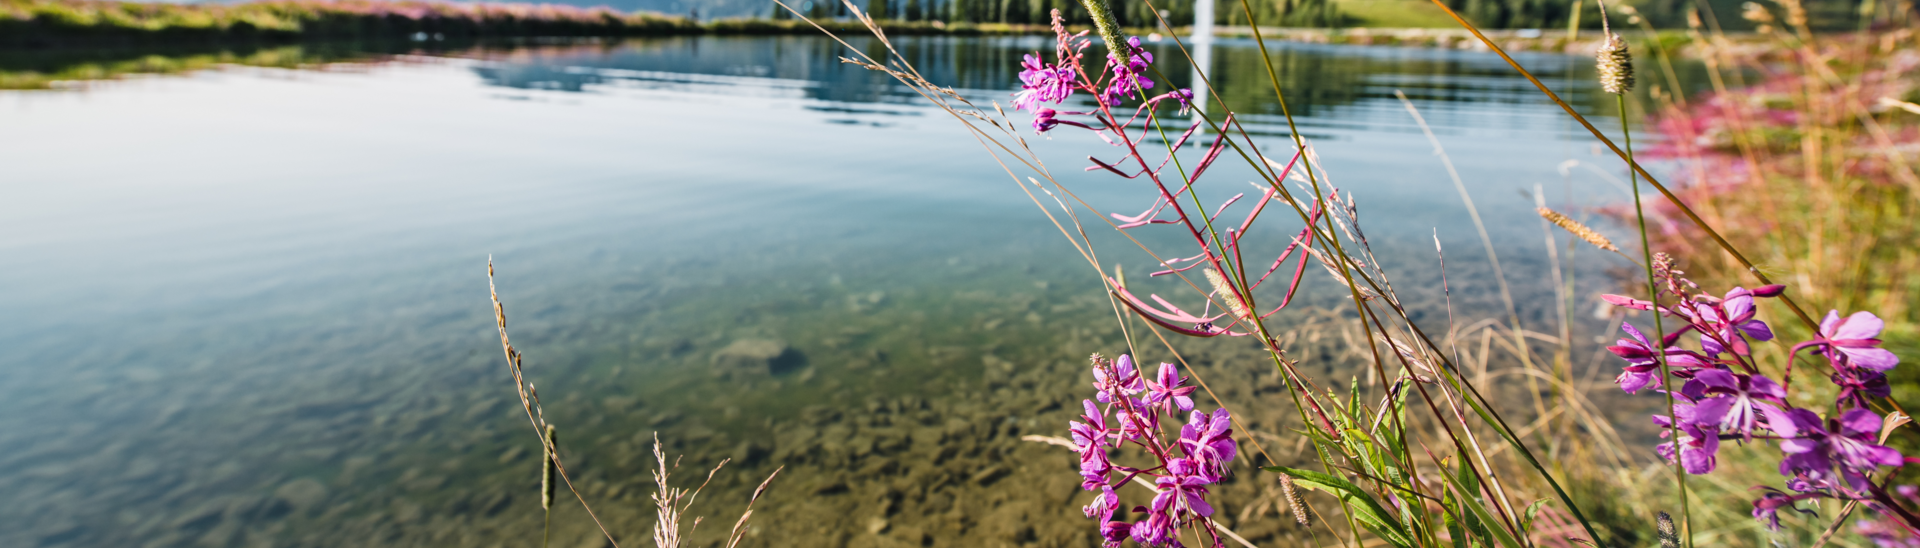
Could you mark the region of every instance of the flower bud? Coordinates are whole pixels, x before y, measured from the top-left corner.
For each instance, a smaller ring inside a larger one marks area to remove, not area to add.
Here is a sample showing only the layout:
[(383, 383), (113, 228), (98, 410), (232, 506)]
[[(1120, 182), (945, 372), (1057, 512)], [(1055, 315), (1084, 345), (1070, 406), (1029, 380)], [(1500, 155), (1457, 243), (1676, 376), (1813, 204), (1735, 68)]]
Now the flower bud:
[(1606, 92), (1618, 95), (1630, 92), (1634, 84), (1632, 57), (1625, 42), (1618, 35), (1608, 34), (1596, 54), (1598, 78), (1602, 87)]

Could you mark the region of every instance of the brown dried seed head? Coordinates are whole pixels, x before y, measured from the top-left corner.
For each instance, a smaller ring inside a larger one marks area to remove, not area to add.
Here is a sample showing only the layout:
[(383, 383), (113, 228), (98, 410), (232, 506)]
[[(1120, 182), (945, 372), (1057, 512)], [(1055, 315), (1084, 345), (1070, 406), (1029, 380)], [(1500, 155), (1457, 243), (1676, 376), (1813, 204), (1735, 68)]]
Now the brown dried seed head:
[(1283, 493), (1288, 502), (1290, 511), (1298, 524), (1306, 527), (1309, 523), (1304, 503), (1300, 498), (1294, 488), (1293, 482), (1289, 476), (1281, 475), (1280, 480)]
[(1599, 80), (1603, 89), (1609, 93), (1619, 95), (1630, 92), (1635, 84), (1631, 54), (1625, 42), (1617, 35), (1609, 33), (1596, 54), (1596, 63)]
[(1581, 223), (1553, 210), (1543, 207), (1539, 207), (1536, 212), (1548, 221), (1587, 242), (1604, 250), (1619, 252), (1618, 248), (1607, 238)]

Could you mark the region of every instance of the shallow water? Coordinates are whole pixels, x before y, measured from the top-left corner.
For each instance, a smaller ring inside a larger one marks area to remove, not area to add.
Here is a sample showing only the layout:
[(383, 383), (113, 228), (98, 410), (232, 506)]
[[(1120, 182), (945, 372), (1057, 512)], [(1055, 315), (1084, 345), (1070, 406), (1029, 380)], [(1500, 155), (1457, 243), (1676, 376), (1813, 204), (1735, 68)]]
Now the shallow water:
[[(722, 534), (752, 487), (777, 464), (787, 466), (753, 519), (758, 545), (1091, 545), (1070, 455), (1018, 436), (1059, 435), (1085, 389), (1084, 356), (1125, 352), (1117, 324), (1088, 266), (954, 121), (880, 75), (837, 62), (837, 46), (820, 38), (701, 38), (380, 57), (313, 70), (231, 67), (179, 76), (134, 78), (57, 92), (0, 92), (0, 150), (8, 199), (0, 202), (0, 345), (0, 518), (0, 544), (10, 546), (525, 545), (540, 535), (536, 444), (507, 377), (486, 294), (485, 262), (492, 256), (514, 339), (561, 435), (576, 485), (624, 545), (641, 545), (651, 521), (648, 443), (656, 430), (689, 482), (722, 457), (734, 458), (693, 513), (711, 516), (698, 539)], [(1549, 330), (1552, 300), (1533, 185), (1560, 209), (1621, 201), (1615, 165), (1491, 54), (1425, 49), (1276, 45), (1292, 108), (1337, 185), (1358, 197), (1365, 231), (1421, 322), (1445, 327), (1431, 238), (1447, 245), (1454, 312), (1473, 319), (1503, 313), (1478, 237), (1437, 157), (1392, 92), (1404, 89), (1438, 132), (1487, 224), (1525, 321)], [(934, 81), (984, 100), (1005, 100), (1018, 53), (1046, 45), (1035, 38), (908, 38), (904, 49)], [(1246, 415), (1283, 462), (1292, 445), (1270, 369), (1234, 343), (1177, 341), (1224, 401)], [(1214, 53), (1217, 86), (1269, 151), (1289, 149), (1253, 44), (1226, 40)], [(1081, 197), (1109, 211), (1136, 213), (1152, 196), (1137, 183), (1077, 171), (1087, 154), (1112, 154), (1088, 135), (1028, 139)], [(1298, 330), (1302, 355), (1338, 382), (1351, 375), (1337, 323), (1336, 286), (1310, 275), (1298, 313), (1280, 317)], [(1274, 511), (1249, 515), (1268, 488), (1245, 474), (1220, 489), (1228, 524), (1256, 542), (1279, 542), (1297, 531)], [(1596, 101), (1583, 58), (1528, 54), (1520, 59), (1584, 103)], [(596, 546), (603, 542), (576, 502), (555, 506), (555, 546)], [(1154, 261), (1118, 238), (1097, 234), (1103, 260), (1144, 278)], [(1252, 172), (1221, 164), (1209, 201), (1242, 191)], [(1581, 298), (1604, 288), (1605, 261), (1583, 248)], [(1276, 215), (1260, 235), (1272, 253), (1297, 225)], [(1185, 86), (1186, 64), (1162, 48), (1162, 69)], [(1165, 230), (1142, 237), (1157, 246), (1179, 244)], [(1600, 167), (1558, 171), (1570, 158)]]

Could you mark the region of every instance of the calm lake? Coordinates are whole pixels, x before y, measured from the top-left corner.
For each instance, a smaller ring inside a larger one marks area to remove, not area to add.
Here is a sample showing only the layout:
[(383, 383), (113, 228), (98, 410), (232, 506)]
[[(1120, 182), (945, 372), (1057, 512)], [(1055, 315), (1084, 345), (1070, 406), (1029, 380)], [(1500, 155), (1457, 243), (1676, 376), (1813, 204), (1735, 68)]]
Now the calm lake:
[[(539, 445), (512, 389), (488, 300), (486, 266), (491, 256), (513, 339), (559, 433), (574, 484), (624, 547), (648, 544), (653, 435), (681, 462), (674, 483), (694, 486), (719, 459), (731, 458), (689, 513), (708, 517), (694, 538), (712, 543), (737, 519), (748, 494), (775, 466), (787, 466), (755, 510), (749, 546), (1093, 546), (1071, 453), (1020, 436), (1062, 436), (1088, 389), (1085, 356), (1126, 352), (1113, 311), (1088, 265), (958, 123), (883, 75), (838, 62), (839, 45), (814, 37), (695, 37), (582, 45), (376, 54), (298, 70), (236, 66), (38, 91), (0, 91), (0, 346), (0, 546), (528, 546), (540, 542)], [(1453, 311), (1462, 323), (1506, 315), (1482, 242), (1438, 156), (1393, 92), (1403, 90), (1433, 126), (1478, 206), (1528, 329), (1557, 334), (1552, 275), (1532, 192), (1540, 184), (1550, 205), (1607, 227), (1591, 209), (1627, 201), (1619, 163), (1597, 155), (1591, 139), (1489, 52), (1275, 43), (1282, 84), (1334, 183), (1357, 198), (1364, 232), (1421, 322), (1447, 331), (1434, 238), (1446, 245)], [(1285, 460), (1299, 450), (1272, 370), (1241, 342), (1174, 340), (1220, 397), (1259, 432), (1239, 435)], [(901, 38), (928, 78), (980, 101), (1008, 101), (1021, 53), (1052, 48), (1047, 38)], [(1336, 385), (1360, 375), (1340, 313), (1345, 291), (1311, 271), (1300, 302), (1273, 321), (1296, 332), (1300, 357)], [(1145, 182), (1080, 171), (1089, 154), (1116, 155), (1085, 131), (1026, 137), (1067, 185), (1104, 212), (1138, 213), (1153, 197)], [(1252, 41), (1221, 40), (1213, 53), (1216, 86), (1272, 155), (1292, 151)], [(1270, 480), (1245, 467), (1219, 489), (1222, 523), (1264, 547), (1309, 538), (1274, 508)], [(1611, 288), (1605, 271), (1627, 263), (1577, 248), (1575, 312), (1582, 368), (1605, 321), (1592, 318), (1593, 294)], [(1106, 265), (1121, 264), (1143, 288), (1196, 301), (1170, 279), (1146, 279), (1155, 261), (1083, 211)], [(1531, 54), (1518, 58), (1581, 103), (1599, 105), (1589, 57)], [(605, 545), (580, 503), (566, 494), (553, 510), (553, 546)], [(1253, 172), (1228, 160), (1209, 173), (1209, 201), (1251, 190)], [(1269, 258), (1299, 226), (1293, 214), (1269, 215), (1252, 234)], [(1190, 67), (1161, 41), (1161, 67), (1183, 87)], [(1183, 251), (1178, 234), (1154, 226), (1141, 241)]]

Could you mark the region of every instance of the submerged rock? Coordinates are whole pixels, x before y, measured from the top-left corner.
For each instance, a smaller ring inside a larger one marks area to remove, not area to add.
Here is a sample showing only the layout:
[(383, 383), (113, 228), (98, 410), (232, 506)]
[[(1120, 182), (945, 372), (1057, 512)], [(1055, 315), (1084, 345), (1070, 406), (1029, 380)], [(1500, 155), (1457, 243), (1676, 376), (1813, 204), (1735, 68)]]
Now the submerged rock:
[(712, 372), (714, 376), (738, 380), (754, 379), (783, 374), (800, 369), (806, 362), (805, 356), (785, 342), (762, 339), (741, 339), (735, 341), (715, 353), (712, 359)]

